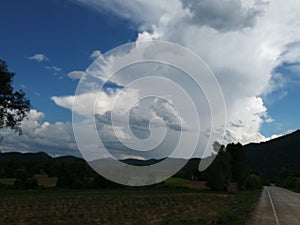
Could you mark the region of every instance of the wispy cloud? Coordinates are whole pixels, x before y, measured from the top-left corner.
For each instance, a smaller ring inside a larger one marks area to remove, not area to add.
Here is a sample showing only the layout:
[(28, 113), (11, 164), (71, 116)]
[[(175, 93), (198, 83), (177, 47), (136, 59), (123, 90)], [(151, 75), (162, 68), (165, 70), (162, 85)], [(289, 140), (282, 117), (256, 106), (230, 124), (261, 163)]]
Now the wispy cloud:
[(46, 69), (51, 70), (55, 72), (59, 72), (62, 71), (62, 68), (55, 66), (45, 66)]
[(28, 57), (29, 60), (34, 60), (38, 62), (49, 61), (49, 59), (43, 54), (38, 53), (40, 54), (35, 54), (32, 56)]
[(67, 74), (67, 76), (73, 80), (77, 80), (82, 79), (80, 78), (86, 74), (84, 71), (73, 71)]
[(23, 89), (27, 89), (27, 86), (26, 85), (22, 83), (23, 84), (18, 85)]
[(274, 120), (274, 119), (270, 117), (264, 120), (266, 121), (264, 122), (268, 123), (272, 123)]

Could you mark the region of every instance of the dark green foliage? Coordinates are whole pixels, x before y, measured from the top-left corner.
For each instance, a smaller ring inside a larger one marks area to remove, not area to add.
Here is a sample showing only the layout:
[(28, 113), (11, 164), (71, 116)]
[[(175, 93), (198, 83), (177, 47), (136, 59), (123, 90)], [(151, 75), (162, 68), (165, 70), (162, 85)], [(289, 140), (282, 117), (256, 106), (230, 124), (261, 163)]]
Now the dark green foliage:
[(34, 177), (30, 177), (32, 178), (28, 178), (25, 183), (25, 189), (37, 189), (39, 187), (38, 180)]
[(207, 181), (207, 185), (213, 190), (216, 190), (220, 191), (225, 190), (228, 182), (231, 178), (231, 170), (230, 163), (231, 159), (229, 154), (225, 150), (224, 146), (222, 146), (218, 154), (211, 165), (207, 168), (207, 170), (203, 172), (204, 179)]
[(18, 169), (16, 172), (16, 179), (14, 183), (14, 186), (19, 189), (34, 189), (38, 188), (38, 183), (37, 179), (29, 175), (29, 173), (24, 169)]
[(15, 74), (8, 71), (8, 67), (5, 61), (0, 60), (0, 129), (7, 128), (11, 129), (21, 134), (21, 128), (20, 126), (22, 121), (26, 116), (30, 109), (30, 101), (25, 97), (25, 93), (21, 90), (14, 92), (12, 85), (13, 79)]
[(108, 180), (94, 172), (85, 161), (81, 159), (77, 159), (76, 161), (67, 163), (65, 162), (64, 161), (62, 165), (60, 165), (60, 170), (58, 174), (58, 178), (56, 186), (60, 188), (70, 188), (74, 189), (83, 188), (108, 188), (123, 187), (123, 186), (115, 183), (109, 180)]
[(42, 169), (43, 171), (46, 167), (45, 163), (51, 159), (51, 157), (45, 153), (40, 152), (38, 153), (27, 153), (12, 152), (8, 153), (4, 153), (0, 154), (0, 178), (14, 178), (16, 174), (17, 169), (21, 168), (26, 170), (31, 176), (35, 174), (39, 174)]
[(247, 189), (252, 190), (258, 189), (262, 187), (262, 181), (260, 177), (256, 174), (252, 174), (254, 173), (250, 174), (249, 174), (246, 179), (245, 184)]
[(257, 144), (249, 144), (244, 146), (247, 156), (249, 162), (249, 166), (256, 172), (266, 179), (275, 182), (279, 180), (281, 168), (286, 168), (289, 170), (300, 173), (300, 165), (299, 161), (300, 157), (300, 150), (299, 146), (300, 138), (300, 130), (299, 130), (292, 133), (263, 143)]
[[(273, 180), (277, 180), (277, 184), (284, 187), (295, 189), (299, 189), (300, 165), (298, 161), (300, 157), (298, 145), (300, 138), (300, 130), (291, 134), (260, 144), (252, 144), (244, 146), (237, 144), (230, 144), (225, 147), (221, 146), (220, 152), (209, 168), (205, 172), (198, 173), (198, 166), (201, 159), (190, 159), (184, 167), (174, 176), (190, 179), (194, 178), (202, 180), (207, 180), (207, 184), (214, 190), (225, 190), (230, 182), (234, 182), (238, 184), (239, 189), (247, 188), (252, 189), (259, 188), (262, 182)], [(63, 157), (53, 158), (44, 153), (31, 153), (30, 155), (18, 153), (0, 153), (0, 177), (8, 178), (16, 176), (16, 170), (22, 168), (26, 170), (30, 176), (44, 171), (47, 175), (60, 178), (58, 182), (58, 186), (72, 188), (87, 187), (111, 187), (113, 183), (97, 175), (88, 165), (83, 159), (79, 159), (75, 157)], [(159, 162), (159, 159), (145, 162), (134, 160), (126, 160), (126, 162), (142, 165)], [(287, 167), (287, 170), (280, 173), (280, 168)], [(175, 160), (184, 160), (182, 159), (172, 159)]]
[(28, 180), (29, 176), (28, 172), (24, 169), (18, 169), (16, 172), (15, 178), (16, 176), (15, 186), (20, 186), (24, 184), (27, 178)]
[[(17, 168), (18, 168), (16, 162), (13, 160), (9, 160), (7, 161), (1, 161), (0, 166), (0, 177), (3, 178), (13, 178), (15, 177)], [(3, 155), (2, 153), (1, 155)]]
[(50, 177), (58, 177), (62, 170), (63, 170), (65, 166), (65, 162), (63, 160), (55, 159), (51, 159), (46, 162), (45, 163), (44, 169), (46, 174)]
[(245, 183), (247, 177), (248, 171), (248, 167), (246, 161), (246, 153), (243, 147), (240, 143), (236, 144), (231, 143), (233, 144), (228, 144), (226, 147), (226, 151), (230, 153), (231, 159), (231, 165), (232, 177), (231, 181), (234, 182), (235, 182), (239, 185), (240, 189)]
[(115, 183), (99, 175), (96, 175), (93, 179), (92, 187), (93, 186), (95, 188), (109, 188), (124, 187), (123, 185)]
[[(201, 175), (198, 169), (199, 165), (201, 159), (199, 158), (193, 158), (189, 160), (188, 160), (184, 166), (184, 167), (179, 170), (174, 176), (175, 177), (190, 179), (196, 180), (200, 180), (201, 176)], [(181, 159), (176, 159), (179, 160)]]
[(283, 186), (284, 187), (290, 189), (299, 189), (300, 191), (300, 179), (293, 176), (289, 177), (284, 181)]
[(203, 172), (204, 179), (207, 181), (207, 185), (213, 190), (219, 190), (217, 191), (225, 190), (231, 182), (236, 183), (239, 189), (244, 189), (247, 176), (248, 176), (249, 171), (246, 160), (246, 155), (242, 145), (239, 143), (236, 144), (232, 143), (227, 145), (226, 148), (215, 142), (214, 147), (218, 146), (219, 152), (212, 164), (208, 168), (207, 170)]
[(283, 168), (280, 173), (280, 175), (279, 179), (277, 183), (277, 185), (288, 189), (291, 189), (300, 191), (300, 177), (297, 177), (296, 173), (293, 172), (285, 168)]
[(56, 186), (62, 188), (87, 188), (91, 186), (91, 178), (90, 180), (91, 174), (91, 170), (88, 166), (84, 161), (79, 160), (77, 161), (72, 163), (68, 165), (63, 163), (60, 173), (59, 173), (57, 182)]

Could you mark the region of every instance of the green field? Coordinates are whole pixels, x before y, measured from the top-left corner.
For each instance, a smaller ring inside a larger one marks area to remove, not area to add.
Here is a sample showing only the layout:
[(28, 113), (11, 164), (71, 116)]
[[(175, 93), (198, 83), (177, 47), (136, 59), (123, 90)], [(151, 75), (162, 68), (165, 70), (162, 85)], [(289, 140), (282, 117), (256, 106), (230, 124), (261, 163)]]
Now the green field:
[(32, 191), (0, 190), (0, 225), (26, 224), (31, 225), (39, 224), (48, 225), (53, 224), (57, 225), (62, 224), (82, 225), (87, 224), (224, 224), (232, 225), (245, 223), (261, 191), (252, 191), (240, 192), (236, 194), (205, 192), (192, 189), (169, 187), (154, 187), (152, 188), (129, 188), (110, 190), (44, 190)]
[[(57, 177), (49, 177), (46, 175), (35, 175), (34, 177), (37, 179), (39, 186), (44, 187), (56, 187)], [(15, 178), (0, 178), (0, 186), (1, 184), (8, 185), (13, 185), (15, 181)]]

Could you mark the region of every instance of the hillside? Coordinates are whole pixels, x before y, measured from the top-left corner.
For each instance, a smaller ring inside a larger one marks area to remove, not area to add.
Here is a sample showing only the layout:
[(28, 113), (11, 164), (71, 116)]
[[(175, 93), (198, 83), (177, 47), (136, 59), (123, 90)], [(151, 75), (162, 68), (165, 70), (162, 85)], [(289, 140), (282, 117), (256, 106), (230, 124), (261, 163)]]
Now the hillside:
[(266, 142), (255, 144), (257, 143), (252, 143), (244, 146), (247, 153), (247, 157), (249, 161), (250, 167), (264, 177), (272, 180), (276, 180), (282, 168), (284, 168), (300, 173), (300, 162), (299, 164), (300, 157), (300, 129), (294, 132), (271, 140)]
[(82, 159), (74, 156), (61, 156), (53, 158), (46, 153), (44, 152), (30, 153), (12, 152), (8, 152), (6, 153), (0, 153), (0, 162), (14, 161), (17, 162), (44, 162), (52, 159), (57, 161), (61, 161), (65, 163), (71, 163), (79, 160), (82, 161)]
[(51, 159), (51, 157), (47, 154), (43, 152), (33, 153), (27, 153), (13, 152), (10, 152), (6, 153), (0, 153), (0, 162), (3, 161), (27, 161), (38, 162), (45, 161)]
[[(252, 143), (244, 146), (247, 156), (249, 167), (253, 170), (269, 180), (276, 181), (280, 172), (283, 168), (299, 173), (300, 173), (300, 129), (290, 134), (262, 143)], [(36, 153), (25, 153), (14, 152), (10, 153), (0, 153), (0, 174), (9, 169), (10, 172), (5, 176), (13, 176), (14, 172), (10, 169), (16, 169), (20, 167), (24, 167), (37, 172), (41, 169), (47, 170), (55, 170), (54, 174), (58, 173), (62, 164), (66, 165), (71, 164), (76, 162), (81, 163), (88, 167), (86, 162), (83, 159), (72, 156), (65, 156), (54, 158), (42, 152)], [(178, 177), (190, 178), (194, 175), (198, 174), (197, 171), (200, 159), (190, 159), (187, 163), (176, 175)], [(145, 160), (127, 159), (122, 161), (128, 164), (143, 166), (157, 163), (164, 159), (153, 159)], [(96, 164), (99, 166), (105, 166), (111, 162), (103, 160), (91, 162), (92, 164)], [(181, 159), (172, 159), (176, 161)]]

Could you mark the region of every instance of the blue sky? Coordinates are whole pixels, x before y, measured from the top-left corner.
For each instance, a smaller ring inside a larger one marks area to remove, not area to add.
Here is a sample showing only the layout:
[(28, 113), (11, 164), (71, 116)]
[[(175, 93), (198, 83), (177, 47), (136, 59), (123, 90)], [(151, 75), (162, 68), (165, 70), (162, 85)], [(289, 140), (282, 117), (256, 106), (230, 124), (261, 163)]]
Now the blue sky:
[[(297, 1), (289, 0), (286, 4), (275, 1), (265, 4), (261, 1), (248, 5), (243, 1), (227, 1), (220, 12), (215, 1), (176, 0), (172, 4), (155, 0), (150, 2), (144, 1), (119, 2), (115, 0), (110, 1), (78, 0), (30, 0), (26, 1), (6, 0), (1, 3), (1, 13), (0, 58), (8, 62), (9, 70), (16, 73), (14, 84), (15, 89), (23, 89), (31, 101), (34, 112), (30, 118), (38, 123), (36, 129), (41, 129), (46, 122), (54, 131), (56, 126), (66, 131), (70, 144), (66, 151), (63, 146), (31, 142), (25, 138), (30, 136), (30, 132), (19, 140), (25, 145), (14, 145), (15, 134), (8, 135), (3, 145), (8, 152), (16, 148), (21, 151), (32, 151), (57, 148), (50, 154), (72, 154), (77, 155), (75, 146), (71, 142), (70, 124), (72, 120), (72, 113), (66, 102), (64, 97), (74, 95), (79, 79), (70, 79), (69, 73), (73, 71), (85, 71), (93, 61), (91, 54), (96, 50), (104, 53), (118, 46), (132, 41), (154, 39), (171, 41), (192, 49), (204, 59), (215, 74), (223, 89), (228, 111), (228, 135), (227, 140), (245, 142), (268, 140), (272, 136), (299, 129), (300, 125), (299, 115), (300, 107), (299, 101), (300, 91), (300, 39), (298, 34), (299, 24), (292, 21), (300, 20), (297, 16), (300, 6)], [(31, 58), (39, 54), (45, 56), (45, 60), (39, 61)], [(280, 12), (283, 17), (280, 22), (277, 19)], [(52, 129), (44, 134), (48, 134), (54, 135)], [(281, 13), (281, 4), (286, 5)], [(53, 100), (54, 95), (57, 101)]]
[[(85, 70), (92, 61), (89, 58), (93, 50), (98, 49), (102, 52), (105, 52), (120, 45), (136, 39), (137, 31), (132, 29), (129, 23), (114, 16), (99, 13), (94, 10), (66, 1), (47, 0), (42, 2), (35, 0), (25, 1), (6, 1), (1, 4), (2, 12), (0, 16), (3, 26), (3, 31), (1, 35), (1, 46), (0, 57), (8, 63), (10, 70), (16, 73), (14, 84), (16, 89), (22, 88), (31, 100), (33, 108), (46, 114), (45, 120), (52, 122), (61, 121), (71, 121), (71, 115), (70, 111), (57, 107), (50, 98), (55, 95), (64, 95), (73, 94), (79, 81), (72, 81), (65, 76), (70, 72), (76, 70)], [(38, 62), (27, 58), (39, 53), (44, 54), (50, 61)], [(46, 68), (46, 66), (55, 66), (62, 69), (57, 72)]]

